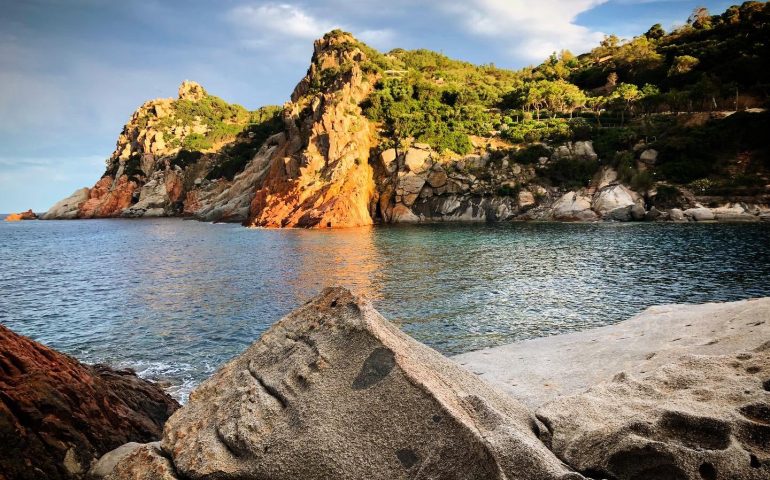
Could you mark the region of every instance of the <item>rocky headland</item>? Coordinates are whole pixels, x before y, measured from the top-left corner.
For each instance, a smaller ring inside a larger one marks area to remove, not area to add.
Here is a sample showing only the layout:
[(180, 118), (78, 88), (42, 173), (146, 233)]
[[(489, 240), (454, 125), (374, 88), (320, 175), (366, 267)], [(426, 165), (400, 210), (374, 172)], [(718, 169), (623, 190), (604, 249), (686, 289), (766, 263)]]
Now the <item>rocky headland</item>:
[(413, 340), (377, 313), (369, 303), (342, 288), (329, 288), (272, 326), (262, 337), (193, 391), (188, 402), (166, 422), (160, 442), (128, 443), (102, 457), (90, 470), (93, 478), (124, 479), (283, 478), (290, 479), (431, 478), (452, 479), (599, 479), (640, 480), (767, 479), (770, 467), (770, 298), (721, 304), (655, 306), (629, 321), (584, 332), (533, 340), (448, 358)]
[(85, 365), (70, 357), (17, 334), (0, 324), (0, 480), (63, 479), (84, 478), (91, 465), (104, 454), (128, 442), (148, 442), (160, 438), (164, 422), (180, 406), (161, 387), (141, 379), (130, 370), (115, 370), (103, 365)]
[[(388, 65), (406, 61), (410, 52), (395, 51), (383, 56), (345, 32), (333, 31), (316, 41), (309, 69), (283, 107), (266, 107), (253, 113), (211, 95), (196, 82), (183, 82), (177, 99), (154, 99), (142, 105), (125, 125), (102, 178), (91, 188), (82, 188), (53, 206), (42, 219), (183, 216), (207, 221), (240, 222), (247, 226), (329, 228), (385, 223), (533, 220), (548, 221), (592, 221), (753, 222), (770, 219), (770, 195), (765, 187), (721, 192), (707, 181), (682, 186), (654, 178), (656, 170), (674, 154), (658, 151), (655, 141), (643, 136), (626, 150), (598, 155), (593, 140), (513, 142), (498, 131), (489, 130), (483, 135), (470, 135), (454, 149), (468, 151), (462, 154), (400, 133), (399, 121), (381, 106), (395, 102), (383, 93), (401, 81), (407, 70), (386, 69)], [(725, 167), (731, 177), (768, 183), (765, 173), (746, 170), (759, 168), (747, 152)], [(733, 121), (715, 113), (676, 116), (675, 125), (714, 124)], [(438, 89), (447, 82), (439, 74), (416, 70)], [(445, 128), (439, 119), (429, 128)], [(503, 78), (511, 72), (494, 71)]]

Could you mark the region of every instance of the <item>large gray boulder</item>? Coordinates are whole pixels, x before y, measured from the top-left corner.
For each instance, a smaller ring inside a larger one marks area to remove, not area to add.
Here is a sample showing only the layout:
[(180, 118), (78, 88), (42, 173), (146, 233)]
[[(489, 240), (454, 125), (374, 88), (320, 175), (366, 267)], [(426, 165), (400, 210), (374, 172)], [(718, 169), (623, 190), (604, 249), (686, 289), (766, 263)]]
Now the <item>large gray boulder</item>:
[(593, 387), (584, 393), (558, 399), (541, 408), (537, 415), (547, 426), (552, 450), (574, 468), (592, 478), (610, 478), (619, 480), (652, 479), (681, 480), (711, 480), (722, 479), (765, 480), (770, 478), (770, 389), (770, 341), (753, 351), (730, 355), (686, 356), (674, 363), (667, 364), (638, 379), (621, 372), (613, 380)]
[(551, 215), (554, 220), (565, 221), (593, 221), (598, 219), (597, 215), (591, 209), (591, 202), (590, 198), (582, 192), (573, 192), (566, 193), (555, 202), (551, 208)]
[[(622, 185), (618, 184), (605, 187), (597, 193), (592, 203), (592, 207), (595, 212), (601, 216), (617, 220), (627, 221), (631, 219), (630, 209), (638, 203), (639, 197), (636, 193)], [(617, 210), (621, 210), (621, 212), (612, 213)]]
[(696, 221), (710, 221), (715, 219), (715, 215), (709, 208), (703, 207), (696, 207), (685, 210), (683, 213), (685, 217), (690, 218)]
[(168, 475), (166, 458), (174, 465), (176, 478), (194, 479), (211, 478), (288, 480), (327, 479), (507, 479), (578, 479), (582, 476), (572, 472), (546, 448), (537, 436), (542, 427), (524, 406), (491, 387), (455, 363), (404, 334), (375, 311), (371, 305), (342, 288), (330, 288), (277, 323), (241, 355), (232, 360), (192, 393), (188, 404), (167, 422), (160, 451), (140, 450), (119, 463), (111, 479), (141, 478), (145, 468), (156, 468)]

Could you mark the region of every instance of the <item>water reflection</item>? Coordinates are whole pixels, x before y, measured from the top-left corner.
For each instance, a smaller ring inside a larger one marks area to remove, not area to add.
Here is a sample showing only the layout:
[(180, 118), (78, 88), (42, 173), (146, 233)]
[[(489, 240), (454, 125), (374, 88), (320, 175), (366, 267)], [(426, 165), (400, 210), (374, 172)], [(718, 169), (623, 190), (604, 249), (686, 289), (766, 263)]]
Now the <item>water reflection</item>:
[(292, 267), (288, 269), (289, 277), (283, 280), (293, 290), (296, 303), (307, 299), (308, 291), (319, 291), (326, 286), (335, 285), (342, 285), (370, 299), (378, 298), (372, 280), (381, 269), (379, 252), (375, 248), (374, 241), (375, 231), (374, 227), (357, 228), (319, 231), (297, 230), (278, 232), (285, 240), (287, 249), (290, 253), (284, 261), (293, 261)]

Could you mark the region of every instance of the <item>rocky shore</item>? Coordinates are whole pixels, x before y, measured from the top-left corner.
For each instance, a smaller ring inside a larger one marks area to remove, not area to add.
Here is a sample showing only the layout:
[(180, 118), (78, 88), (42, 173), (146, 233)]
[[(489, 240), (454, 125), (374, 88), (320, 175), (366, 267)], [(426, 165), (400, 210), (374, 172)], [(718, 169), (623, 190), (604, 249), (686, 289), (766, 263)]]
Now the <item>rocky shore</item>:
[(168, 417), (178, 406), (152, 386), (127, 373), (83, 365), (2, 328), (0, 339), (2, 437), (11, 441), (0, 459), (7, 479), (25, 478), (190, 479), (219, 478), (242, 479), (527, 479), (707, 480), (716, 479), (766, 480), (770, 475), (770, 298), (720, 304), (659, 306), (618, 324), (577, 333), (537, 339), (447, 358), (407, 336), (375, 311), (370, 303), (339, 287), (329, 288), (273, 325), (262, 337), (191, 393), (189, 403)]
[(104, 459), (113, 469), (105, 477), (112, 480), (146, 478), (339, 479), (381, 478), (504, 479), (766, 479), (770, 473), (770, 299), (718, 304), (655, 307), (626, 322), (585, 332), (524, 342), (447, 359), (407, 336), (379, 315), (368, 303), (342, 288), (330, 288), (275, 324), (261, 338), (194, 391), (188, 403), (168, 420), (160, 443), (128, 446)]

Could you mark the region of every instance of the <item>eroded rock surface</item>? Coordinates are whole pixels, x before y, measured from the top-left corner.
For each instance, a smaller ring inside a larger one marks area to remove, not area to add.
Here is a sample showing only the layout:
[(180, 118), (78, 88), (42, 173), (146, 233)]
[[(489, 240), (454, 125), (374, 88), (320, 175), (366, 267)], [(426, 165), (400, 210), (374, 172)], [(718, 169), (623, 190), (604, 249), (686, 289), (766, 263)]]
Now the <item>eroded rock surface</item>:
[(593, 478), (696, 480), (732, 479), (761, 480), (770, 477), (770, 342), (753, 351), (721, 356), (688, 356), (674, 363), (665, 365), (639, 379), (620, 372), (613, 380), (596, 386), (581, 394), (560, 399), (544, 406), (538, 412), (538, 416), (547, 426), (547, 438), (553, 451), (574, 468)]
[(582, 477), (569, 471), (536, 437), (541, 427), (525, 407), (494, 389), (440, 354), (417, 342), (381, 317), (369, 304), (341, 288), (330, 288), (270, 328), (260, 339), (194, 391), (188, 403), (167, 422), (160, 452), (145, 447), (119, 463), (111, 479), (140, 478), (150, 468), (169, 476), (167, 459), (171, 459), (178, 478), (280, 479), (391, 479), (424, 478), (458, 479), (573, 479)]
[(15, 479), (40, 479), (81, 478), (99, 456), (129, 441), (148, 442), (159, 438), (163, 423), (180, 406), (159, 387), (137, 377), (132, 371), (117, 371), (101, 365), (88, 366), (20, 335), (0, 325), (0, 478)]

